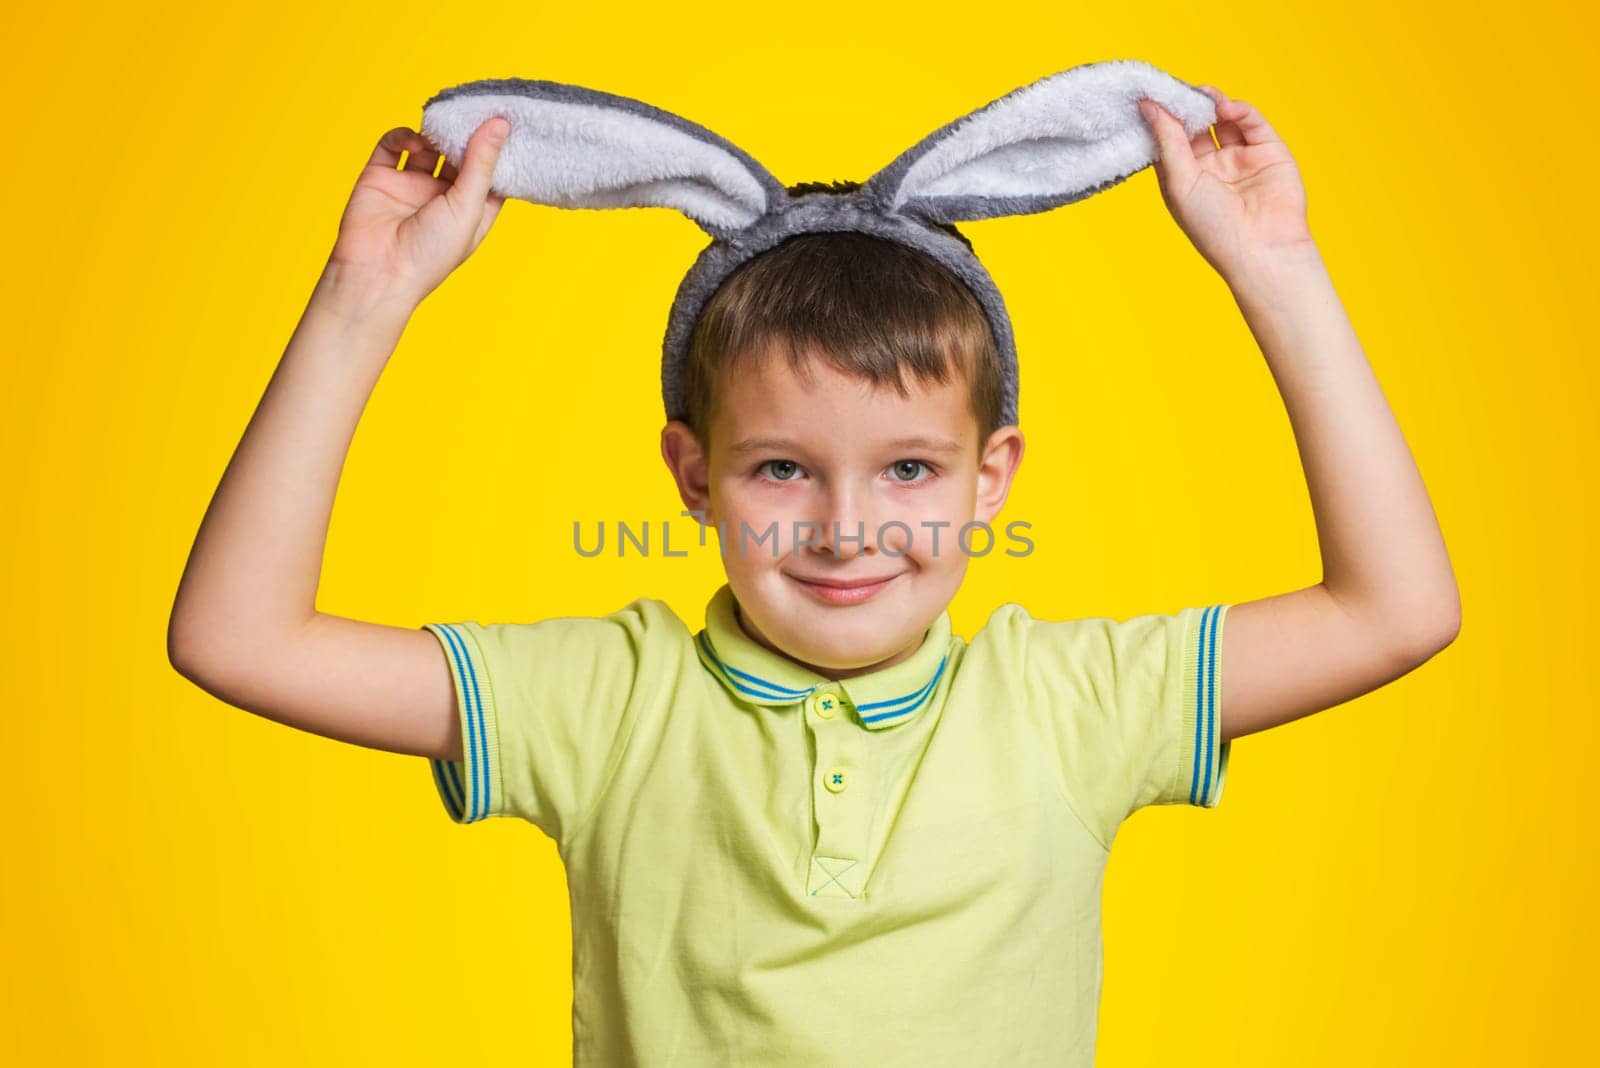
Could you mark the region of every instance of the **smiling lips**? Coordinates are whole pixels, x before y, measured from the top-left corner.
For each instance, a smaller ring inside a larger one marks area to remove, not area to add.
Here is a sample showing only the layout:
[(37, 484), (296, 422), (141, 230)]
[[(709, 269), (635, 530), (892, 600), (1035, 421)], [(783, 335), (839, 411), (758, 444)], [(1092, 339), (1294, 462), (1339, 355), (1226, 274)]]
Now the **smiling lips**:
[(855, 578), (808, 578), (790, 575), (792, 579), (813, 595), (830, 604), (851, 605), (866, 601), (888, 586), (899, 575)]

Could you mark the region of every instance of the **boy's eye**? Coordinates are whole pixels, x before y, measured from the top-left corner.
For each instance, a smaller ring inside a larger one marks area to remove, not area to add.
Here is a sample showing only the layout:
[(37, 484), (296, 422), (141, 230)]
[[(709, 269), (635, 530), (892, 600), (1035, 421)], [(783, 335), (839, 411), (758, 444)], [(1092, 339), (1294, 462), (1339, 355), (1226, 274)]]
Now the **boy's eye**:
[(794, 475), (799, 472), (798, 466), (794, 461), (784, 460), (772, 460), (762, 464), (758, 471), (765, 472), (776, 481), (792, 481)]
[(903, 460), (895, 463), (890, 470), (895, 481), (912, 482), (919, 481), (918, 474), (924, 471), (929, 471), (928, 466), (925, 462), (917, 460)]

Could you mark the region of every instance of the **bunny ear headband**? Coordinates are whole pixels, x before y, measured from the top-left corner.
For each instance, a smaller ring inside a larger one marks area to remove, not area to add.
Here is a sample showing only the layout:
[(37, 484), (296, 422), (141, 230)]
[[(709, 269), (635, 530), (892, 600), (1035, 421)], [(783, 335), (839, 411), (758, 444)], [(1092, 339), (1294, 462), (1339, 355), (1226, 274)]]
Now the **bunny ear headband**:
[(964, 241), (935, 225), (1041, 212), (1097, 194), (1154, 163), (1160, 152), (1136, 106), (1142, 96), (1160, 102), (1194, 137), (1215, 121), (1215, 103), (1206, 93), (1140, 60), (1115, 60), (1078, 66), (1035, 81), (933, 131), (851, 192), (792, 192), (746, 152), (697, 124), (637, 100), (574, 85), (516, 78), (478, 80), (442, 90), (425, 103), (421, 133), (447, 157), (462, 158), (471, 135), (497, 115), (511, 124), (490, 184), (496, 194), (562, 208), (670, 207), (684, 213), (712, 237), (679, 286), (665, 333), (661, 379), (667, 419), (684, 419), (681, 372), (693, 327), (706, 303), (737, 266), (793, 235), (827, 231), (860, 231), (919, 249), (952, 270), (975, 295), (993, 330), (1003, 369), (1002, 425), (1017, 423), (1017, 361), (1009, 317), (995, 283)]

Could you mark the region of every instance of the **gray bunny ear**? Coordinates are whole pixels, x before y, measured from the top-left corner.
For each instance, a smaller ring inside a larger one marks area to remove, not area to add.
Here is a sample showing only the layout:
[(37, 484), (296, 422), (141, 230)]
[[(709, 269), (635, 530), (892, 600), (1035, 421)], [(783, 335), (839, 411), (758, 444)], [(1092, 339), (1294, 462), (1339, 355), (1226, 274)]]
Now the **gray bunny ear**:
[(583, 87), (548, 81), (512, 78), (480, 80), (441, 90), (424, 105), (421, 133), (447, 157), (460, 161), (472, 134), (491, 117), (504, 117), (512, 125), (490, 183), (494, 193), (556, 207), (597, 209), (656, 206), (678, 209), (714, 237), (732, 236), (782, 203), (786, 188), (752, 157), (711, 131), (678, 116), (633, 99)]
[(1080, 65), (1024, 86), (933, 132), (873, 176), (861, 192), (882, 211), (897, 212), (940, 223), (1036, 213), (1082, 199), (1118, 183), (1156, 161), (1160, 151), (1137, 108), (1140, 97), (1154, 99), (1179, 119), (1191, 138), (1215, 122), (1215, 102), (1202, 91), (1140, 60), (1116, 60)]

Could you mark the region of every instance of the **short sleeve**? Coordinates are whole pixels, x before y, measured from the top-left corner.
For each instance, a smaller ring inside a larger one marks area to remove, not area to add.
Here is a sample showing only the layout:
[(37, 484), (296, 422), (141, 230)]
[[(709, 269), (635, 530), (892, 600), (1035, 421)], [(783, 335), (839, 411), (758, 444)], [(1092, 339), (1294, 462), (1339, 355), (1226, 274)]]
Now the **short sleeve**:
[(1186, 804), (1210, 809), (1220, 803), (1231, 744), (1220, 739), (1221, 638), (1228, 605), (1186, 608), (1171, 615), (1147, 614), (1123, 621), (1101, 618), (1055, 622), (1024, 618), (1026, 627), (1025, 688), (1030, 700), (1042, 706), (1060, 754), (1068, 794), (1078, 806), (1079, 815), (1107, 849), (1120, 823), (1139, 808), (1154, 804)]
[(455, 688), (463, 745), (462, 761), (429, 760), (434, 784), (449, 816), (458, 823), (472, 823), (493, 816), (517, 817), (537, 825), (556, 841), (583, 823), (598, 801), (615, 766), (652, 659), (652, 647), (666, 639), (676, 618), (662, 602), (641, 599), (605, 617), (555, 617), (532, 623), (435, 623), (424, 626), (441, 644)]

